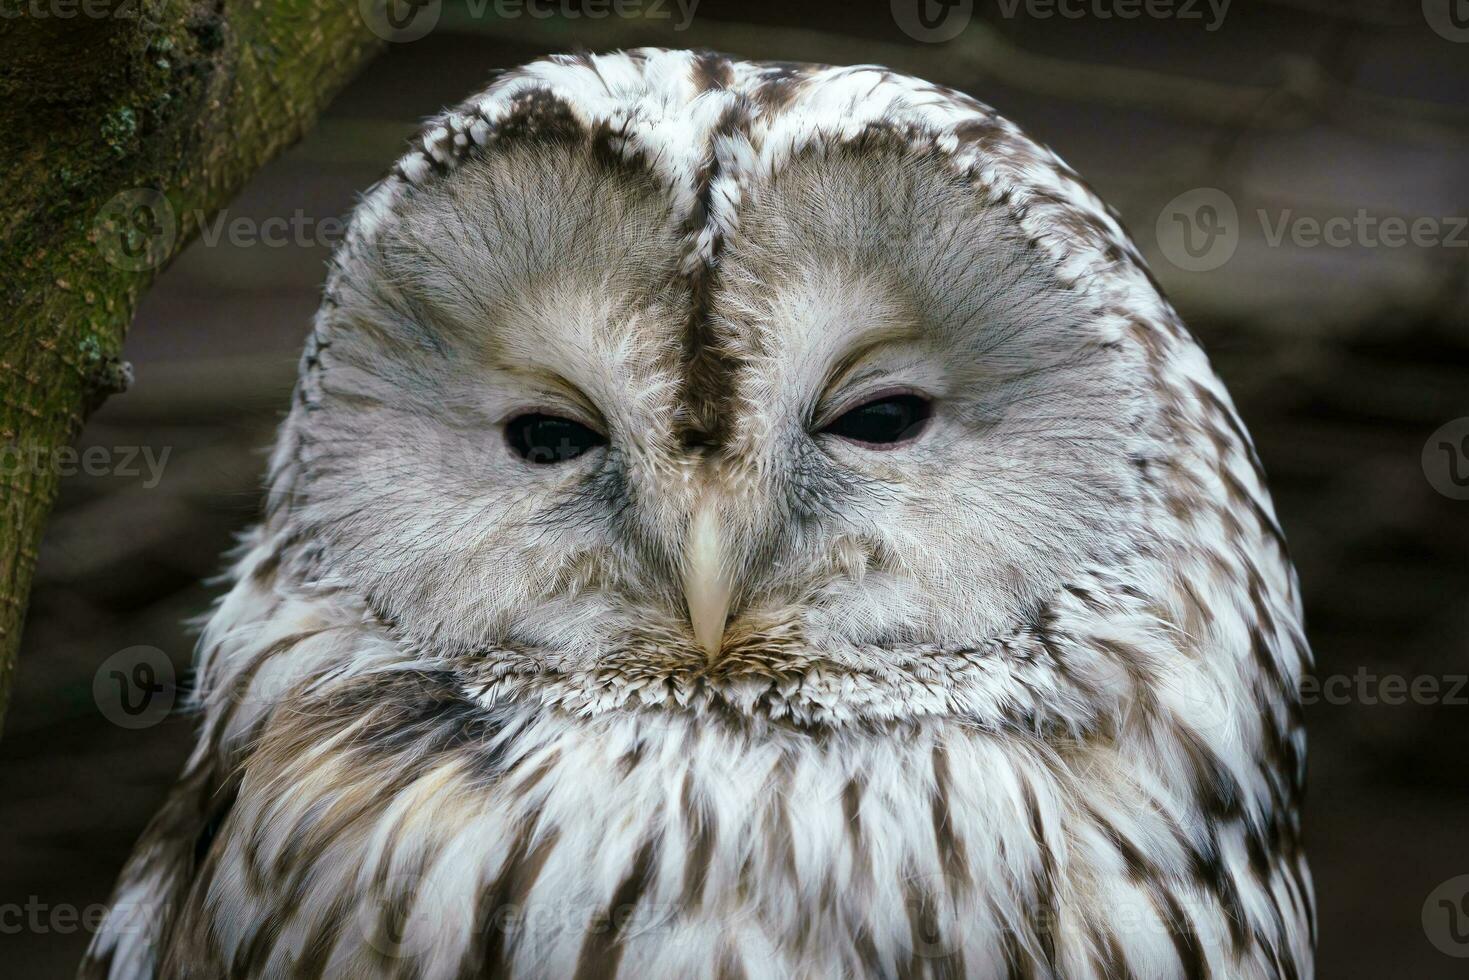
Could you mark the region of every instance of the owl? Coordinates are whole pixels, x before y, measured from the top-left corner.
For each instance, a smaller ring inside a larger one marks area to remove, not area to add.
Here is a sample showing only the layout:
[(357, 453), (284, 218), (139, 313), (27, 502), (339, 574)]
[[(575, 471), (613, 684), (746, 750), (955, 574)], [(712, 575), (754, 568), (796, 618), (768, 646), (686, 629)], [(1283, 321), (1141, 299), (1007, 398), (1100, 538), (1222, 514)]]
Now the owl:
[(746, 62), (706, 52), (648, 50), (552, 57), (501, 75), (482, 93), (432, 120), (390, 174), (367, 192), (334, 259), (272, 462), (262, 522), (244, 538), (197, 653), (199, 741), (172, 793), (137, 845), (81, 971), (83, 978), (351, 977), (436, 978), (1309, 978), (1315, 913), (1298, 817), (1305, 759), (1298, 686), (1309, 659), (1296, 581), (1255, 452), (1229, 397), (1113, 215), (1061, 160), (973, 97), (881, 68)]

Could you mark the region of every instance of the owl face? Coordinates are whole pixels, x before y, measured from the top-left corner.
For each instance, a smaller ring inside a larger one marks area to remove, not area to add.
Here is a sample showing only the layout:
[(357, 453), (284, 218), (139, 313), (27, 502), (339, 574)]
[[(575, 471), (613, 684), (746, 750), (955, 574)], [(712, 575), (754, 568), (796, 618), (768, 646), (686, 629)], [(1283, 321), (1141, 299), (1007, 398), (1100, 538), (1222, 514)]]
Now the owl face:
[(144, 930), (100, 933), (86, 975), (655, 975), (1310, 976), (1313, 925), (1297, 805), (1305, 762), (1297, 686), (1308, 661), (1296, 587), (1256, 457), (1221, 385), (1108, 212), (1065, 166), (974, 99), (881, 69), (756, 64), (685, 51), (554, 57), (515, 70), (438, 119), (360, 206), (333, 267), (271, 468), (272, 497), (201, 640), (196, 697), (205, 725), (188, 769), (124, 875), (120, 897), (158, 910)]
[(836, 648), (971, 648), (1026, 621), (1078, 570), (1114, 560), (1139, 519), (1135, 435), (1143, 426), (1134, 350), (1105, 340), (1094, 300), (1059, 279), (1055, 263), (938, 151), (875, 135), (741, 173), (716, 263), (689, 272), (689, 206), (638, 157), (612, 154), (587, 135), (527, 129), (400, 201), (389, 223), (332, 290), (330, 359), (302, 449), (302, 515), (329, 550), (335, 577), (364, 595), (404, 635), (433, 648), (514, 647), (595, 660), (613, 650), (641, 649), (678, 661), (717, 663), (728, 649), (778, 645), (818, 660)]

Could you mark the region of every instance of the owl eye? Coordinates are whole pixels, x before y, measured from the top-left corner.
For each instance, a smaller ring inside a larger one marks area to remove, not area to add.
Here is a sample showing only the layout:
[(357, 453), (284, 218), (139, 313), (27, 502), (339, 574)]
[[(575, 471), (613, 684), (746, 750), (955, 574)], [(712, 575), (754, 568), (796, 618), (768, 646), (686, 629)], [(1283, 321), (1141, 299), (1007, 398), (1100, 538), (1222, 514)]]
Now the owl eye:
[(512, 418), (506, 425), (506, 439), (512, 449), (526, 461), (536, 464), (553, 464), (573, 460), (594, 448), (608, 443), (606, 437), (585, 425), (567, 418), (540, 413), (529, 413)]
[(879, 397), (847, 411), (820, 431), (856, 442), (875, 446), (896, 444), (916, 438), (922, 431), (932, 414), (932, 401), (915, 394), (906, 393)]

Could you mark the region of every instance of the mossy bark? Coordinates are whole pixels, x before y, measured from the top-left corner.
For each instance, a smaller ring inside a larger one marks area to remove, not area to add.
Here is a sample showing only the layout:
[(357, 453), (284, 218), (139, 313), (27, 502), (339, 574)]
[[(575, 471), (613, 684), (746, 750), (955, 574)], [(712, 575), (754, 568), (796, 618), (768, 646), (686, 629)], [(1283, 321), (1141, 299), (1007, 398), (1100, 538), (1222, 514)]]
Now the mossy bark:
[(212, 0), (26, 0), (0, 4), (0, 196), (0, 450), (0, 720), (3, 716), (41, 534), (58, 488), (57, 452), (75, 437), (89, 411), (128, 381), (119, 351), (139, 298), (160, 268), (193, 235), (198, 218), (220, 208), (262, 164), (303, 135), (330, 97), (378, 51), (381, 43), (361, 17), (357, 0)]

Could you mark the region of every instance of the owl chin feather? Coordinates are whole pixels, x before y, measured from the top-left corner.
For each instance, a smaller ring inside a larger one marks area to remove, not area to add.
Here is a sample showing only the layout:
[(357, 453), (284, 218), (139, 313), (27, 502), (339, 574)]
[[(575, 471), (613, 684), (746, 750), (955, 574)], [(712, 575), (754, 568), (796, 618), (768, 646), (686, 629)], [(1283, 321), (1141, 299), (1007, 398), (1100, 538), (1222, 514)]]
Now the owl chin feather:
[[(1295, 580), (1254, 451), (1225, 391), (1109, 212), (1065, 165), (973, 98), (877, 68), (762, 65), (699, 52), (645, 51), (550, 58), (519, 69), (429, 124), (412, 151), (364, 199), (334, 266), (273, 460), (266, 516), (244, 543), (198, 648), (198, 743), (176, 787), (137, 845), (81, 972), (82, 977), (1310, 977), (1315, 915), (1298, 814), (1305, 761), (1297, 685), (1309, 662)], [(843, 437), (832, 416), (894, 391), (925, 399), (926, 426), (887, 445)], [(581, 436), (553, 465), (517, 457), (505, 425), (531, 411)]]

